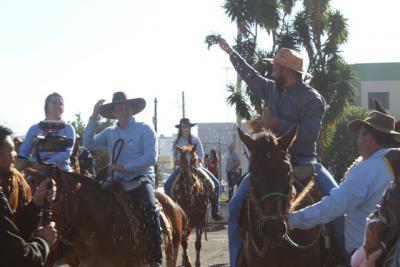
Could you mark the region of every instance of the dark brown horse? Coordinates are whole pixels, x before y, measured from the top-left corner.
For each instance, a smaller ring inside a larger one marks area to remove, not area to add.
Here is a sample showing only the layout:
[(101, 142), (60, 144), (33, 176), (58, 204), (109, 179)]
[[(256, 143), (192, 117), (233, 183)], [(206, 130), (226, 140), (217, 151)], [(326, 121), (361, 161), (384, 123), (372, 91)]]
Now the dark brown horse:
[(367, 224), (367, 228), (365, 240), (365, 248), (369, 263), (375, 262), (378, 267), (383, 266), (387, 267), (400, 266), (400, 183), (400, 149), (396, 148), (389, 151), (385, 156), (392, 168), (395, 179), (394, 183), (385, 191), (377, 211), (369, 216), (369, 223)]
[[(196, 239), (195, 243), (196, 251), (196, 266), (200, 267), (200, 261), (201, 239), (203, 231), (205, 231), (208, 206), (210, 197), (214, 190), (214, 186), (211, 180), (205, 172), (200, 169), (196, 151), (197, 153), (197, 145), (181, 147), (178, 146), (177, 149), (180, 154), (180, 172), (172, 187), (172, 198), (181, 206), (188, 216), (188, 229), (186, 238), (188, 238), (192, 229), (196, 229)], [(183, 255), (183, 265), (186, 267), (191, 266), (191, 264), (187, 253), (187, 249), (184, 248)]]
[(276, 138), (271, 132), (267, 131), (259, 134), (253, 138), (238, 129), (240, 138), (247, 147), (250, 153), (249, 162), (249, 176), (250, 188), (245, 204), (242, 209), (239, 221), (240, 232), (245, 242), (239, 259), (238, 266), (255, 266), (288, 267), (301, 266), (314, 267), (325, 266), (325, 256), (322, 247), (323, 239), (320, 234), (322, 229), (318, 226), (308, 230), (297, 230), (289, 231), (287, 225), (288, 212), (312, 204), (311, 200), (305, 196), (313, 193), (314, 188), (311, 184), (306, 187), (307, 193), (303, 192), (299, 197), (295, 197), (293, 182), (293, 174), (292, 167), (287, 151), (296, 138), (296, 128), (280, 138)]
[[(89, 178), (74, 173), (62, 172), (57, 168), (45, 166), (50, 175), (56, 178), (57, 188), (57, 197), (52, 206), (54, 219), (56, 223), (61, 243), (72, 248), (81, 265), (91, 267), (97, 266), (102, 267), (125, 267), (148, 266), (149, 249), (150, 243), (143, 230), (143, 214), (139, 214), (138, 209), (134, 208), (130, 199), (117, 184), (112, 190), (104, 191), (101, 186)], [(187, 219), (184, 211), (169, 198), (158, 192), (156, 196), (162, 207), (161, 217), (163, 229), (165, 253), (168, 267), (176, 266), (177, 256), (180, 243), (187, 248), (187, 239), (182, 237), (186, 234)], [(31, 174), (40, 175), (39, 173), (31, 169)]]

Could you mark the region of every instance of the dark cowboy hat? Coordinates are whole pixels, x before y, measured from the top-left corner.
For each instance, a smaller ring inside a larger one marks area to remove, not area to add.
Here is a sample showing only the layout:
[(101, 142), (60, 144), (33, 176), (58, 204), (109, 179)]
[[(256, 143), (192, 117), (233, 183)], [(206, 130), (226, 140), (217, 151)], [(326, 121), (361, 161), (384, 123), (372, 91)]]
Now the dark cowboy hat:
[(181, 128), (183, 124), (187, 124), (191, 126), (189, 127), (192, 127), (196, 125), (196, 123), (190, 123), (190, 120), (187, 118), (182, 118), (179, 123), (180, 124), (175, 125), (176, 128)]
[(113, 114), (113, 110), (115, 105), (122, 103), (129, 103), (132, 107), (133, 111), (133, 115), (135, 115), (142, 111), (145, 108), (146, 104), (145, 100), (142, 98), (138, 98), (128, 99), (127, 95), (124, 92), (121, 91), (113, 93), (112, 102), (110, 103), (105, 104), (101, 106), (100, 111), (101, 116), (102, 116), (109, 119), (115, 119), (115, 117)]
[(347, 127), (348, 127), (348, 131), (352, 134), (357, 135), (359, 130), (362, 126), (368, 125), (379, 131), (384, 133), (393, 135), (396, 141), (400, 140), (400, 133), (395, 131), (395, 118), (391, 116), (378, 111), (374, 111), (370, 113), (369, 113), (367, 118), (364, 120), (356, 119), (350, 122), (349, 123)]

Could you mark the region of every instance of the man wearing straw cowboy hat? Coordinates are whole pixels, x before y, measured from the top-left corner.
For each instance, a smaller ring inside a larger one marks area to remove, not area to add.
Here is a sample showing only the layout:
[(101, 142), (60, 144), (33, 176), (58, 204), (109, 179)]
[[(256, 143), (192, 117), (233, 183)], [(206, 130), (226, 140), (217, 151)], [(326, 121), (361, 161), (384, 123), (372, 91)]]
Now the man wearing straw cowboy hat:
[[(302, 82), (302, 74), (312, 76), (303, 70), (303, 57), (297, 52), (288, 48), (281, 48), (273, 59), (268, 58), (273, 64), (272, 80), (264, 77), (249, 65), (224, 39), (220, 38), (218, 42), (222, 50), (230, 55), (230, 59), (234, 67), (243, 80), (248, 84), (248, 88), (256, 95), (264, 100), (266, 108), (261, 118), (265, 128), (272, 129), (277, 135), (282, 135), (297, 125), (297, 137), (289, 152), (293, 160), (299, 164), (312, 163), (317, 174), (316, 180), (323, 195), (327, 195), (332, 188), (337, 187), (337, 183), (332, 176), (316, 159), (316, 143), (321, 127), (326, 105), (324, 98), (313, 88)], [(239, 213), (246, 197), (249, 185), (248, 179), (244, 179), (229, 204), (229, 242), (231, 266), (235, 267), (238, 254), (242, 245), (242, 241), (237, 233)], [(343, 224), (343, 218), (339, 218), (333, 223), (333, 227), (336, 232), (342, 232)], [(338, 243), (344, 243), (343, 238)]]
[(343, 181), (338, 187), (331, 190), (329, 195), (325, 197), (319, 202), (301, 210), (289, 213), (288, 222), (291, 229), (295, 228), (308, 229), (319, 224), (325, 224), (340, 216), (346, 214), (345, 219), (345, 247), (348, 257), (363, 244), (364, 234), (366, 223), (366, 219), (380, 201), (382, 195), (393, 180), (393, 173), (389, 164), (384, 157), (393, 145), (395, 140), (400, 140), (400, 133), (395, 131), (395, 121), (394, 117), (376, 111), (370, 113), (365, 120), (353, 120), (348, 125), (348, 131), (357, 137), (357, 144), (359, 155), (363, 158), (350, 168)]
[[(146, 104), (144, 98), (139, 98), (129, 99), (124, 92), (115, 92), (111, 103), (104, 104), (105, 100), (100, 100), (95, 104), (92, 115), (84, 132), (83, 139), (83, 145), (89, 149), (102, 149), (106, 148), (110, 151), (110, 158), (108, 168), (108, 174), (115, 179), (120, 181), (133, 200), (141, 210), (141, 214), (145, 215), (145, 230), (149, 239), (150, 256), (149, 261), (151, 267), (161, 266), (162, 262), (162, 239), (160, 229), (160, 221), (158, 213), (156, 209), (154, 191), (155, 175), (153, 166), (156, 162), (157, 154), (157, 138), (155, 133), (150, 126), (141, 122), (137, 122), (133, 116), (144, 110)], [(116, 125), (107, 128), (95, 135), (95, 125), (96, 119), (99, 114), (104, 117), (110, 119), (118, 119)], [(117, 147), (116, 154), (111, 153)]]

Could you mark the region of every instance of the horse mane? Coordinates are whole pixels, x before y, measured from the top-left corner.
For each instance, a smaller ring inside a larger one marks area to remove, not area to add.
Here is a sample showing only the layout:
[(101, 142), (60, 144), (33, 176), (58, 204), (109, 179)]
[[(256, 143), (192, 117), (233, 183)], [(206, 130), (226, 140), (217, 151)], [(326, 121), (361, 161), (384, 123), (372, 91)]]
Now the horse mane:
[(101, 184), (98, 183), (89, 177), (82, 175), (78, 173), (65, 171), (61, 171), (61, 173), (67, 176), (71, 177), (75, 179), (80, 183), (85, 185), (100, 192), (103, 190)]
[(317, 185), (314, 179), (311, 179), (309, 183), (308, 183), (297, 197), (292, 201), (290, 205), (289, 212), (292, 212), (298, 210), (315, 203), (321, 198), (321, 194)]
[(269, 130), (264, 130), (256, 134), (252, 137), (258, 142), (265, 140), (269, 143), (277, 144), (277, 141), (278, 139), (273, 132), (268, 129)]

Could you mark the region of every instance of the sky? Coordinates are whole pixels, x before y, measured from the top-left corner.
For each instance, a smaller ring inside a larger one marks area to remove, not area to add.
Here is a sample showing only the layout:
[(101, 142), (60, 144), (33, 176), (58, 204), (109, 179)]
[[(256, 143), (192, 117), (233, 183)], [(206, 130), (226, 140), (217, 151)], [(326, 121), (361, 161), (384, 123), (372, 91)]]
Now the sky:
[[(109, 103), (115, 91), (125, 91), (130, 98), (141, 97), (147, 101), (146, 109), (137, 116), (137, 120), (151, 123), (154, 112), (154, 101), (157, 97), (158, 133), (169, 135), (175, 132), (174, 126), (182, 116), (182, 92), (185, 92), (185, 114), (193, 122), (235, 122), (235, 111), (226, 104), (226, 84), (235, 80), (235, 73), (226, 54), (215, 45), (208, 50), (204, 42), (205, 36), (211, 33), (219, 33), (231, 43), (237, 31), (221, 7), (223, 0), (203, 0), (199, 1), (183, 0), (166, 1), (162, 0), (143, 1), (133, 0), (0, 0), (0, 124), (10, 127), (18, 134), (24, 134), (31, 125), (44, 119), (43, 105), (45, 97), (52, 92), (58, 92), (64, 97), (65, 107), (64, 120), (69, 121), (75, 120), (75, 114), (80, 113), (86, 123), (97, 100), (104, 99)], [(382, 0), (378, 2), (370, 0), (331, 0), (331, 6), (341, 11), (348, 20), (350, 34), (348, 43), (342, 47), (343, 55), (348, 63), (388, 62), (400, 62), (399, 44), (400, 40), (400, 29), (397, 25), (400, 0)]]

